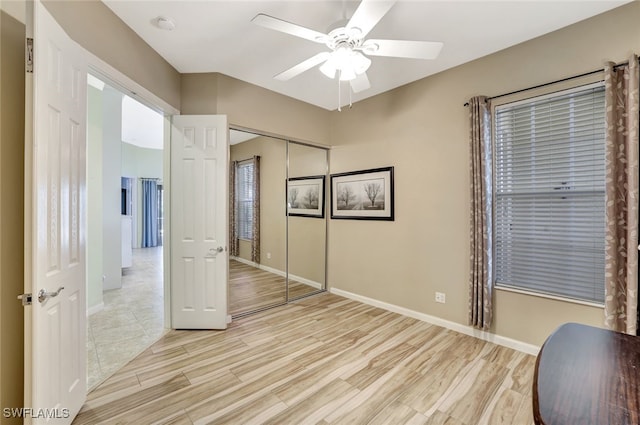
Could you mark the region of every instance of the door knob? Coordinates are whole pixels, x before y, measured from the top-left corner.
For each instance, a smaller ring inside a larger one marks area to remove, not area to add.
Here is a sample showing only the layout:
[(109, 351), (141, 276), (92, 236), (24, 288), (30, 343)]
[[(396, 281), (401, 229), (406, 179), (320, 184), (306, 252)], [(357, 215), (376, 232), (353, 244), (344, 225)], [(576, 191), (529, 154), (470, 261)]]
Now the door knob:
[(49, 298), (52, 298), (58, 296), (59, 294), (64, 288), (62, 285), (61, 287), (59, 287), (57, 291), (53, 292), (47, 292), (44, 288), (39, 291), (38, 294), (38, 300), (41, 304)]
[(220, 246), (216, 248), (210, 248), (209, 250), (209, 254), (214, 255), (214, 256), (224, 251), (224, 248), (221, 246)]

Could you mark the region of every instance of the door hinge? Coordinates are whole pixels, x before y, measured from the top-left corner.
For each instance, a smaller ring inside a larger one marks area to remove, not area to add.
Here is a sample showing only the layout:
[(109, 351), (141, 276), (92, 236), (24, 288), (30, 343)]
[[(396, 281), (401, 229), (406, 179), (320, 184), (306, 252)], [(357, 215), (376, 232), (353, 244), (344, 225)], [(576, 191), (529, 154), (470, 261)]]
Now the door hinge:
[(24, 306), (31, 305), (32, 303), (32, 294), (30, 293), (26, 293), (24, 294), (18, 295), (17, 298), (22, 301), (22, 305)]
[(26, 72), (28, 73), (32, 73), (33, 71), (33, 38), (27, 38), (26, 41)]

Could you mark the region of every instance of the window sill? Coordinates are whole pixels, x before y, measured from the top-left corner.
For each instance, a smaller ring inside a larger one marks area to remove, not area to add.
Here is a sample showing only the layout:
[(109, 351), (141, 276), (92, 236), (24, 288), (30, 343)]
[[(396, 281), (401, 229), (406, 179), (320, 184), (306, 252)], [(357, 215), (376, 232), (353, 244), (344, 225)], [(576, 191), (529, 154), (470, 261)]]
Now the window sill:
[(502, 291), (515, 293), (558, 301), (575, 304), (598, 308), (604, 308), (604, 304), (600, 303), (574, 299), (557, 296), (541, 293), (519, 289), (509, 287), (501, 286), (497, 286), (493, 287), (497, 290)]

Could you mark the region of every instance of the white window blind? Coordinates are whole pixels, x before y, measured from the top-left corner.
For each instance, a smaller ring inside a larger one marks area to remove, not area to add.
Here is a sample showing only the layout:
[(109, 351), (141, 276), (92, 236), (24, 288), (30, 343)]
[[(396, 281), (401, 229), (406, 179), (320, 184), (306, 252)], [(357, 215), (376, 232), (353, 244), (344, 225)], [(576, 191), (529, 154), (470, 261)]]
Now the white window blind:
[(237, 222), (238, 236), (241, 239), (251, 240), (253, 233), (253, 211), (254, 189), (254, 166), (252, 161), (248, 161), (239, 163), (236, 175)]
[(604, 87), (600, 85), (496, 107), (494, 160), (495, 166), (495, 273), (497, 285), (510, 287), (568, 298), (602, 303), (604, 298), (605, 186), (605, 126)]

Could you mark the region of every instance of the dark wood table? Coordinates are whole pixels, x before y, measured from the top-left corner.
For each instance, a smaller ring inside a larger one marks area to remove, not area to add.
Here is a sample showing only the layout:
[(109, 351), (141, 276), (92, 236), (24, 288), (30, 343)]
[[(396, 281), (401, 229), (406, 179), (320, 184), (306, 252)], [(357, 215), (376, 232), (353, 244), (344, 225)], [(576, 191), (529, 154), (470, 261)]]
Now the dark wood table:
[(561, 326), (547, 339), (537, 357), (533, 387), (533, 413), (535, 423), (549, 425), (589, 424), (615, 425), (640, 424), (640, 337), (633, 336), (579, 324), (569, 323)]

